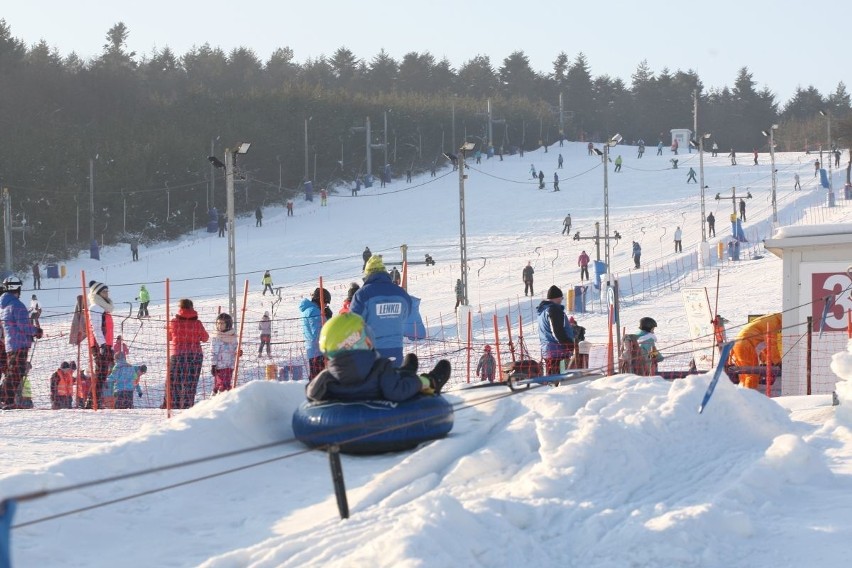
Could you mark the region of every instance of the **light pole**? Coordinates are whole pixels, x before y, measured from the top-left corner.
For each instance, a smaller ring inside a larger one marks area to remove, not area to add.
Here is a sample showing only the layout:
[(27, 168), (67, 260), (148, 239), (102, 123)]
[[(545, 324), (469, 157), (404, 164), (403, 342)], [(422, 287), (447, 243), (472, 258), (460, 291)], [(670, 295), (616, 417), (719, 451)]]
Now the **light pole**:
[(690, 144), (697, 147), (699, 151), (699, 172), (701, 219), (701, 223), (702, 243), (707, 243), (705, 221), (706, 216), (705, 203), (705, 190), (706, 188), (704, 180), (703, 159), (703, 152), (704, 150), (703, 143), (705, 139), (709, 139), (712, 135), (710, 133), (706, 133), (698, 137), (698, 142), (691, 140)]
[(609, 148), (617, 145), (622, 139), (621, 134), (616, 134), (604, 144), (604, 149), (602, 153), (595, 148), (597, 154), (602, 155), (604, 168), (604, 227), (605, 249), (605, 263), (608, 276), (611, 272), (610, 267), (610, 247), (609, 240), (610, 236), (609, 227), (608, 181)]
[(826, 109), (824, 110), (819, 110), (819, 113), (827, 118), (827, 144), (829, 159), (828, 158), (829, 166), (829, 172), (828, 176), (829, 188), (829, 192), (828, 207), (834, 207), (835, 201), (833, 191), (832, 166), (833, 156), (831, 133), (831, 119), (830, 110)]
[(464, 182), (466, 178), (465, 167), (465, 160), (466, 152), (471, 150), (475, 147), (475, 143), (465, 142), (459, 149), (461, 155), (458, 163), (459, 179), (460, 244), (460, 262), (462, 289), (463, 297), (462, 304), (468, 306), (468, 288), (467, 265), (466, 242), (465, 200), (464, 187)]
[(769, 138), (771, 167), (771, 196), (773, 215), (773, 227), (777, 226), (778, 222), (777, 212), (776, 189), (776, 174), (774, 148), (774, 131), (778, 129), (778, 124), (774, 124), (767, 130), (763, 130), (761, 131), (763, 135)]

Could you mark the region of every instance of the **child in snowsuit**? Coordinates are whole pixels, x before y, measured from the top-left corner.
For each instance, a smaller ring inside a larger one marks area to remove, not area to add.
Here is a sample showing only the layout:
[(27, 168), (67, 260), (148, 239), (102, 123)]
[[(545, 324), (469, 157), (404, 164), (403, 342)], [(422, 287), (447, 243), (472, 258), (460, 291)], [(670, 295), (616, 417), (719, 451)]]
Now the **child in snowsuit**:
[(480, 358), (476, 370), (476, 376), (481, 377), (480, 381), (494, 382), (496, 367), (496, 362), (494, 357), (491, 352), (491, 346), (487, 344), (484, 348), (484, 353)]
[(130, 409), (134, 408), (133, 401), (134, 390), (141, 399), (142, 395), (142, 390), (139, 382), (141, 375), (147, 371), (146, 365), (132, 365), (128, 363), (123, 353), (118, 352), (115, 356), (115, 364), (107, 379), (108, 388), (114, 396), (116, 409)]
[(272, 326), (270, 316), (268, 311), (265, 311), (258, 325), (258, 329), (260, 330), (260, 343), (258, 353), (259, 358), (262, 354), (265, 345), (268, 358), (271, 357), (271, 342)]
[(52, 409), (68, 409), (72, 408), (74, 377), (73, 373), (76, 369), (76, 362), (71, 362), (63, 361), (60, 366), (50, 377), (50, 390)]
[(320, 351), (328, 358), (327, 367), (308, 383), (305, 396), (311, 401), (334, 400), (387, 400), (399, 402), (411, 399), (421, 395), (439, 394), (450, 376), (451, 366), (447, 360), (440, 360), (430, 373), (417, 375), (418, 359), (412, 352), (406, 355), (401, 366), (397, 369), (391, 360), (380, 356), (374, 348), (374, 342), (371, 330), (362, 317), (355, 313), (338, 314), (323, 325), (318, 342)]
[(270, 272), (266, 270), (262, 278), (263, 290), (262, 295), (265, 296), (267, 290), (274, 295), (272, 284), (272, 280)]
[(214, 378), (213, 394), (229, 390), (232, 386), (233, 371), (237, 354), (237, 340), (232, 317), (226, 313), (221, 313), (217, 317), (211, 342), (212, 348), (212, 360), (211, 373)]

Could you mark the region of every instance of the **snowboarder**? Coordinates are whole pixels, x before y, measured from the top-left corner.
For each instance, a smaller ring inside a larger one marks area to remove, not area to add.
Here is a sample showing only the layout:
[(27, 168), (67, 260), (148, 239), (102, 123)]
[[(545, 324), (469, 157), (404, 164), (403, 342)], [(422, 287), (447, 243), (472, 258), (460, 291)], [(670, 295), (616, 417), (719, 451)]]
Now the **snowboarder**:
[(580, 273), (581, 283), (584, 279), (589, 281), (589, 274), (588, 267), (590, 260), (590, 258), (584, 249), (578, 257), (578, 265), (580, 268), (581, 275)]
[(640, 139), (638, 143), (638, 151), (637, 158), (641, 159), (643, 157), (645, 149), (645, 144), (644, 140)]
[(567, 214), (563, 221), (563, 228), (562, 235), (566, 235), (567, 234), (570, 238), (570, 231), (572, 223), (572, 221), (570, 213), (568, 214)]
[(526, 297), (528, 293), (531, 298), (534, 294), (533, 289), (533, 281), (534, 269), (531, 265), (529, 260), (526, 266), (522, 272), (522, 279), (524, 283), (524, 294)]
[(691, 167), (690, 168), (688, 172), (687, 183), (693, 182), (697, 183), (696, 174), (695, 170)]
[(674, 233), (674, 238), (675, 252), (682, 252), (682, 229), (678, 226)]

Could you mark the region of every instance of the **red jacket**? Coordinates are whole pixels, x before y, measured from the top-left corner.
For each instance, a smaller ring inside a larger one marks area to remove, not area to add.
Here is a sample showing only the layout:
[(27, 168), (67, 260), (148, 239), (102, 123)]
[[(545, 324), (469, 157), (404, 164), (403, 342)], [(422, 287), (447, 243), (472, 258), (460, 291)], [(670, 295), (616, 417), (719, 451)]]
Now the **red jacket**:
[(171, 344), (171, 355), (194, 354), (202, 354), (201, 342), (208, 342), (209, 336), (199, 319), (196, 310), (182, 308), (169, 323), (169, 336)]

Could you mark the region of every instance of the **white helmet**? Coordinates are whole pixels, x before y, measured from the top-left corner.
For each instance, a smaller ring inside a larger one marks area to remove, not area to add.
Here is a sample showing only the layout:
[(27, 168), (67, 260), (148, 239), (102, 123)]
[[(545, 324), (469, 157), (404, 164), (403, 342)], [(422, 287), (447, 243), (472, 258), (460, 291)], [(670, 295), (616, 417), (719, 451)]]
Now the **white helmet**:
[(9, 276), (3, 281), (3, 285), (7, 291), (12, 292), (20, 292), (22, 288), (22, 283), (20, 279), (14, 276)]

